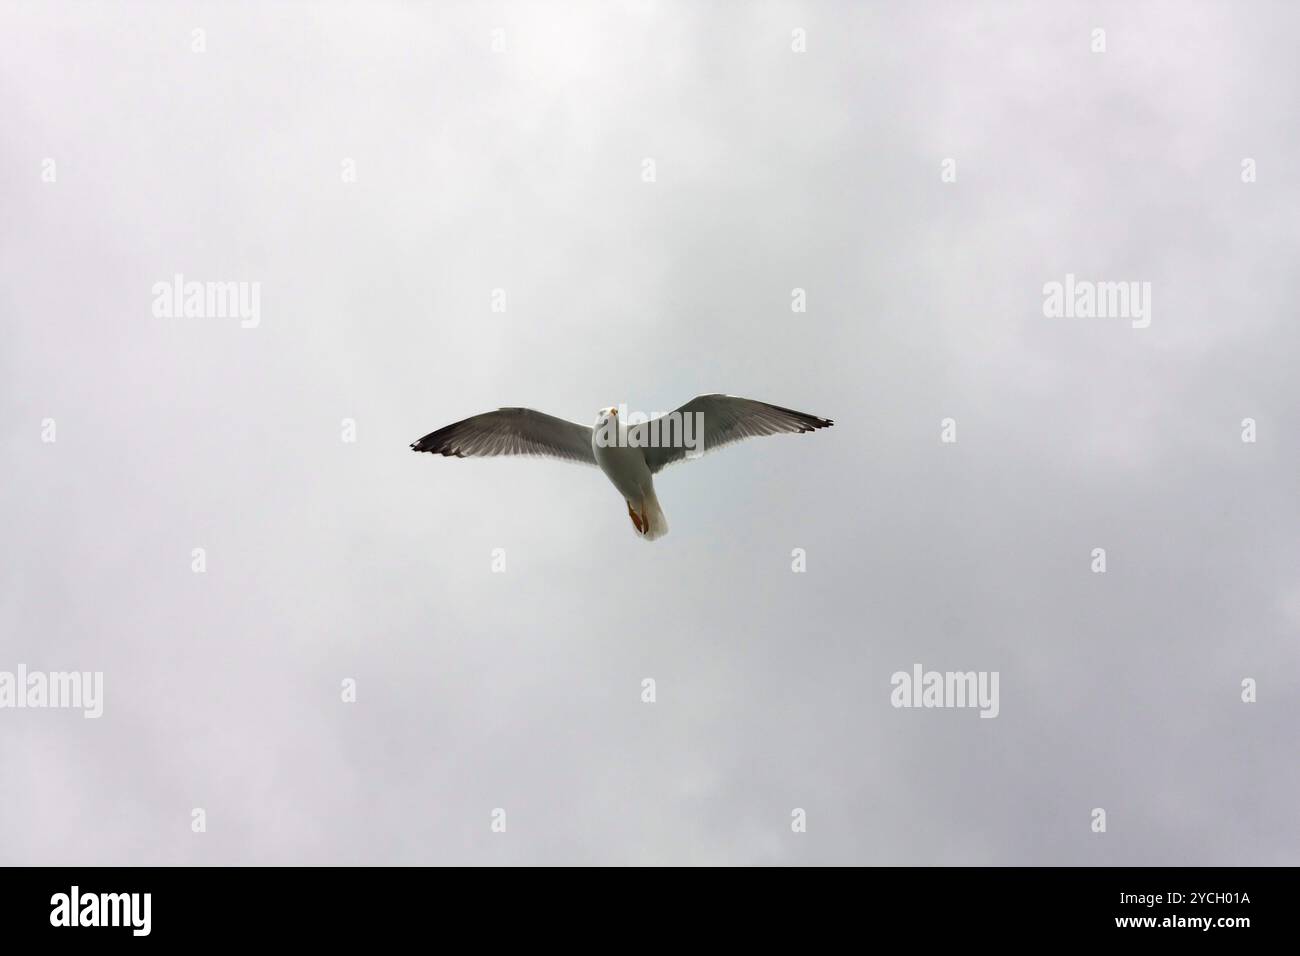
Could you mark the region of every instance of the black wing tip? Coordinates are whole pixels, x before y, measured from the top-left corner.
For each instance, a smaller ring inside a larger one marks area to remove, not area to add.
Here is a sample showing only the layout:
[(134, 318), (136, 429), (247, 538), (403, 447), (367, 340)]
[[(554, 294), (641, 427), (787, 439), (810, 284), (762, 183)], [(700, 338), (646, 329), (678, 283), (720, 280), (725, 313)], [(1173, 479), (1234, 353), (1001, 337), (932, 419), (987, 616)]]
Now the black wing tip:
[(770, 408), (798, 419), (801, 424), (797, 432), (801, 434), (832, 426), (835, 421), (786, 407), (764, 402), (757, 402), (757, 404), (765, 405)]
[(445, 433), (448, 429), (444, 428), (429, 434), (410, 444), (410, 449), (416, 452), (422, 452), (434, 454), (440, 454), (445, 457), (455, 457), (462, 458), (466, 457), (455, 445), (447, 442)]
[(833, 426), (834, 420), (818, 418), (814, 416), (807, 416), (810, 421), (806, 422), (804, 427), (800, 427), (800, 433), (806, 433)]
[(800, 426), (797, 433), (805, 433), (833, 426), (834, 421), (830, 419), (824, 418), (790, 409), (779, 409), (796, 417), (800, 420)]
[(434, 454), (439, 454), (444, 457), (450, 457), (465, 458), (466, 456), (458, 450), (450, 447), (437, 447), (430, 445), (425, 445), (423, 440), (410, 444), (410, 449), (416, 452), (420, 452)]

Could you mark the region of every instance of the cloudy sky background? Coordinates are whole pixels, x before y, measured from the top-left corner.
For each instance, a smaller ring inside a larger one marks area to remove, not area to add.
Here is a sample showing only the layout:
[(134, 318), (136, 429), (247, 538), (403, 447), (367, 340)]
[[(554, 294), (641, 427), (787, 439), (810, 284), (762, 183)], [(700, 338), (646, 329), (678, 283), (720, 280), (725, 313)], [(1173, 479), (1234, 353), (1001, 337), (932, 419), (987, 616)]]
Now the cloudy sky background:
[[(1300, 581), (1297, 303), (1300, 11), (1285, 3), (574, 4), (5, 3), (0, 4), (0, 443), (6, 475), (0, 500), (0, 670), (103, 670), (105, 714), (0, 710), (0, 862), (12, 864), (467, 863), (1295, 864), (1300, 861)], [(713, 390), (759, 398), (836, 419), (831, 431), (751, 442), (662, 473), (657, 487), (672, 533), (652, 545), (636, 540), (622, 502), (598, 471), (542, 460), (461, 461), (413, 455), (406, 444), (436, 427), (500, 405), (527, 405), (587, 423), (608, 403), (657, 412)], [(1001, 714), (891, 708), (889, 676), (918, 662), (931, 669), (1000, 671)], [(1153, 283), (1153, 322), (1044, 318), (1042, 287), (1065, 276)], [(151, 286), (178, 273), (197, 280), (261, 282), (261, 323), (154, 317)], [(1107, 809), (1108, 833), (1090, 832), (1092, 807)], [(1107, 548), (1108, 573), (1090, 572), (1092, 548)], [(1258, 443), (1240, 441), (1242, 418), (1258, 421)], [(807, 550), (807, 574), (791, 573), (791, 549)], [(957, 420), (957, 443), (939, 442), (943, 418)], [(1258, 703), (1240, 702), (1245, 677), (1258, 680)], [(207, 833), (190, 832), (193, 807), (207, 810)], [(357, 443), (340, 441), (341, 419), (357, 420)], [(207, 549), (207, 574), (191, 573), (194, 547)], [(1256, 159), (1258, 183), (1241, 182), (1242, 158)], [(357, 680), (357, 703), (340, 702), (342, 679)], [(808, 312), (791, 313), (794, 287), (807, 289)], [(808, 832), (790, 832), (794, 807), (807, 810)], [(57, 443), (41, 443), (42, 419), (57, 420)], [(640, 702), (644, 677), (657, 680), (657, 703)], [(490, 311), (492, 289), (506, 289), (508, 312)], [(506, 549), (507, 573), (491, 573), (492, 549)], [(489, 830), (495, 807), (507, 809), (507, 833)], [(791, 52), (793, 28), (807, 30), (807, 53)]]

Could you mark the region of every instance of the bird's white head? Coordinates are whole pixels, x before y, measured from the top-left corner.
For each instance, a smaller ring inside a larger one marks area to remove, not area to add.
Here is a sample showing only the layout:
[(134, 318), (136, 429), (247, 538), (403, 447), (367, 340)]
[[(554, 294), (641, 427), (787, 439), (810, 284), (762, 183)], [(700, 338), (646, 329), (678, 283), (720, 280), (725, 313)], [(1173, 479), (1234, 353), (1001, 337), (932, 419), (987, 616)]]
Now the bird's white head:
[(593, 428), (594, 443), (601, 447), (609, 447), (618, 445), (621, 434), (619, 419), (619, 411), (617, 407), (605, 407), (598, 412)]

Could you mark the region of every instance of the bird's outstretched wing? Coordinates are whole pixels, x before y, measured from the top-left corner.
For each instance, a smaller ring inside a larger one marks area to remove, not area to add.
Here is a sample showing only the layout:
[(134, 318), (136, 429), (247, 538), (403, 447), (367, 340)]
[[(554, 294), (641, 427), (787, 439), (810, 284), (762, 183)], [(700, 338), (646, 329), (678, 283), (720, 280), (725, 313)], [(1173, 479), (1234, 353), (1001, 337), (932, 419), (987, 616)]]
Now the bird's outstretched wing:
[[(703, 453), (747, 438), (785, 433), (801, 433), (832, 426), (831, 420), (753, 400), (720, 394), (711, 394), (692, 399), (674, 412), (684, 424), (685, 416), (702, 413), (703, 437)], [(666, 437), (671, 430), (660, 424), (658, 446), (650, 446), (650, 421), (629, 428), (629, 434), (638, 429), (645, 429), (640, 435), (643, 452), (651, 473), (657, 473), (669, 464), (685, 460), (690, 450), (681, 439), (680, 426), (676, 426), (672, 441)]]
[(411, 444), (412, 450), (459, 457), (483, 457), (503, 455), (531, 455), (546, 456), (596, 466), (592, 445), (592, 428), (526, 408), (502, 408), (496, 411), (484, 413), (441, 428)]

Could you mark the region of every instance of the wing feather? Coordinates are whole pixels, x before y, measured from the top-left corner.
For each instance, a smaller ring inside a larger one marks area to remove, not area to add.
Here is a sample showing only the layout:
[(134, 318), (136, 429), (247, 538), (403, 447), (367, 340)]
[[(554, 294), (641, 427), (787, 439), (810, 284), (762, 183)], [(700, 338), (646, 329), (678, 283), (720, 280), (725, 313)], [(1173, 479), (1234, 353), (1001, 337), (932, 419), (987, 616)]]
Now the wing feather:
[[(747, 438), (786, 433), (803, 433), (831, 426), (831, 420), (758, 401), (720, 394), (698, 396), (675, 411), (681, 417), (698, 413), (703, 415), (703, 453)], [(656, 473), (666, 466), (686, 459), (688, 449), (679, 441), (676, 446), (645, 447), (649, 443), (643, 437), (644, 454), (651, 473)], [(649, 423), (643, 423), (633, 427), (637, 429), (648, 429)], [(661, 427), (661, 435), (669, 431)]]
[(496, 411), (484, 413), (441, 428), (411, 444), (412, 450), (459, 457), (489, 457), (505, 455), (531, 455), (551, 457), (596, 466), (592, 445), (592, 428), (526, 408), (501, 408)]

